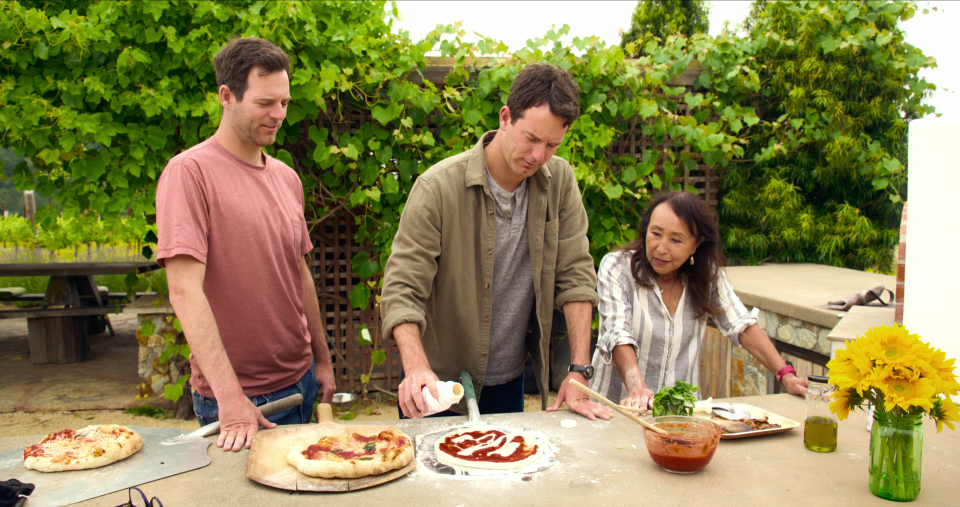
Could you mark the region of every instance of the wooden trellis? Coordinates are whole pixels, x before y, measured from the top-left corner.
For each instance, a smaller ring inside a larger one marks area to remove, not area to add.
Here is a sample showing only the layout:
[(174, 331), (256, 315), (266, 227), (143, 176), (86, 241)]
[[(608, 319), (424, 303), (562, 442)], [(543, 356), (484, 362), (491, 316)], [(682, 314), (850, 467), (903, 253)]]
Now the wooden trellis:
[[(336, 349), (332, 354), (338, 392), (360, 392), (362, 385), (359, 375), (370, 373), (372, 350), (384, 350), (387, 356), (386, 362), (373, 370), (370, 384), (395, 392), (399, 384), (400, 356), (395, 341), (385, 341), (381, 339), (379, 312), (376, 302), (379, 289), (371, 289), (370, 305), (363, 311), (353, 309), (349, 297), (350, 292), (358, 285), (367, 281), (352, 273), (352, 257), (361, 251), (372, 252), (369, 244), (359, 245), (354, 240), (356, 228), (351, 217), (337, 216), (325, 220), (315, 226), (310, 235), (315, 248), (311, 251), (312, 267), (316, 283), (322, 321), (327, 335), (332, 338)], [(364, 324), (369, 330), (373, 345), (359, 346), (360, 331)]]

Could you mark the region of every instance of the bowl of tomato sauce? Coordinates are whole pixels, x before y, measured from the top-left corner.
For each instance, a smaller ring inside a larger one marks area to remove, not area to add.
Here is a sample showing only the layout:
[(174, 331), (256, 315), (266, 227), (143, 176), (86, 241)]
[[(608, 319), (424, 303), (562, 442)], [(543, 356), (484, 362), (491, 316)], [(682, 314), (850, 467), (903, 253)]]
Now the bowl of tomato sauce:
[(693, 473), (707, 466), (715, 454), (722, 433), (720, 425), (708, 420), (694, 417), (680, 416), (662, 416), (651, 419), (651, 424), (667, 431), (667, 436), (644, 428), (645, 445), (653, 461), (662, 468), (672, 473)]

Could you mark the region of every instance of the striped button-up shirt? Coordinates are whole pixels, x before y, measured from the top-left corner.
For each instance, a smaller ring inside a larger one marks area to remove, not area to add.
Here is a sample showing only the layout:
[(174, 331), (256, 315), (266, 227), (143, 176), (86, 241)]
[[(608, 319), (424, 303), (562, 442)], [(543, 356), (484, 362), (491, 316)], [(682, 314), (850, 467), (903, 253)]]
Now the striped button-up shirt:
[[(595, 374), (590, 383), (591, 388), (617, 403), (629, 394), (612, 359), (613, 349), (620, 345), (631, 345), (637, 354), (639, 370), (648, 388), (655, 392), (665, 386), (673, 386), (678, 379), (695, 385), (699, 384), (700, 346), (705, 333), (709, 316), (696, 318), (686, 282), (674, 316), (670, 314), (655, 283), (652, 290), (637, 286), (630, 269), (631, 252), (617, 251), (608, 254), (602, 259), (598, 275), (599, 313), (599, 338), (592, 362)], [(739, 333), (759, 321), (743, 306), (721, 269), (712, 298), (723, 312), (713, 318), (720, 332), (739, 347)]]

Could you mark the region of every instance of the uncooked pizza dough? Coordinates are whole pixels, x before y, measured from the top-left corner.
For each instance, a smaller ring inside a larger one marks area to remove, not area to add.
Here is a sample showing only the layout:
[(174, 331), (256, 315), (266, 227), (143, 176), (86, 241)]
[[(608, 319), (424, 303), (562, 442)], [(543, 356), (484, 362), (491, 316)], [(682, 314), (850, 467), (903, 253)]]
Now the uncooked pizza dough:
[(438, 462), (451, 466), (501, 470), (520, 468), (537, 461), (543, 453), (543, 444), (534, 436), (521, 432), (507, 433), (495, 429), (483, 428), (470, 428), (454, 431), (438, 439), (435, 445), (435, 451)]

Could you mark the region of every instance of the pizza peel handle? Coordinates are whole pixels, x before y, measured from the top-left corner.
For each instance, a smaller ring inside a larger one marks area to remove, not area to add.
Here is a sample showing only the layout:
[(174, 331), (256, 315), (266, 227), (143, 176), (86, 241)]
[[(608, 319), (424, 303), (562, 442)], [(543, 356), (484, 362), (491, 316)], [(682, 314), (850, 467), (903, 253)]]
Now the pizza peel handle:
[(468, 410), (468, 414), (470, 423), (477, 423), (481, 422), (477, 398), (474, 388), (474, 383), (471, 375), (468, 371), (464, 370), (461, 373), (461, 383), (464, 389), (464, 397), (466, 400)]
[[(288, 397), (262, 405), (257, 407), (265, 417), (273, 414), (303, 404), (303, 395), (298, 393)], [(188, 434), (164, 440), (160, 445), (173, 445), (187, 441), (193, 438), (209, 436), (219, 432), (221, 426), (220, 421), (216, 421), (200, 428)]]
[(318, 423), (325, 424), (334, 424), (334, 419), (331, 405), (327, 403), (322, 403), (317, 406), (316, 416)]

